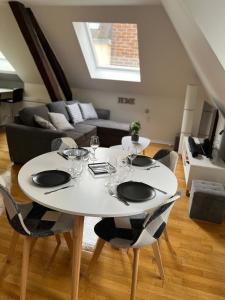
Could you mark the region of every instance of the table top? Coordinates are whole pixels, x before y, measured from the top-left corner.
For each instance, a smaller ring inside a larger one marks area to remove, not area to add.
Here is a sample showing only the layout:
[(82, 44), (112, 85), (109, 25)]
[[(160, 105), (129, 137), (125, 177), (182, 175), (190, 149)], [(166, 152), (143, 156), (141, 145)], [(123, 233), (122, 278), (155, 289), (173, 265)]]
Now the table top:
[[(43, 193), (56, 188), (44, 188), (36, 186), (32, 181), (31, 175), (38, 172), (51, 169), (68, 170), (71, 166), (71, 161), (65, 159), (55, 152), (49, 152), (33, 159), (26, 163), (20, 170), (18, 177), (19, 186), (28, 197), (34, 201), (44, 206), (63, 212), (76, 215), (107, 217), (118, 217), (138, 214), (152, 209), (158, 206), (164, 202), (177, 191), (177, 180), (175, 175), (165, 166), (157, 162), (160, 167), (154, 169), (148, 170), (141, 169), (137, 167), (133, 167), (134, 171), (129, 173), (129, 180), (140, 181), (166, 191), (167, 195), (157, 192), (155, 198), (146, 202), (132, 203), (128, 206), (109, 195), (105, 185), (107, 177), (100, 178), (96, 178), (91, 175), (89, 171), (85, 168), (79, 180), (72, 180), (74, 187), (62, 190), (46, 195)], [(106, 162), (109, 156), (113, 157), (125, 156), (124, 152), (118, 149), (102, 148), (96, 149), (96, 157), (98, 162)]]
[(142, 151), (149, 146), (150, 142), (150, 139), (148, 138), (139, 136), (139, 138), (138, 142), (134, 143), (131, 139), (131, 136), (123, 136), (121, 144), (122, 142), (123, 149), (129, 149), (127, 148), (132, 147), (137, 150), (137, 154), (138, 153)]

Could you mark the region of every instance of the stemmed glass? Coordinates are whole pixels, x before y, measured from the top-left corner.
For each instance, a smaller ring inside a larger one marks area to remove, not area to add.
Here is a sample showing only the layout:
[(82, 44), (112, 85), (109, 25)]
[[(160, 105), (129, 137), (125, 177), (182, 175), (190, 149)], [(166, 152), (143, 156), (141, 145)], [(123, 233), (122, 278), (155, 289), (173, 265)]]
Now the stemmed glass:
[(115, 159), (111, 157), (111, 158), (108, 159), (106, 163), (106, 169), (108, 173), (109, 177), (108, 175), (108, 180), (105, 184), (105, 186), (108, 186), (106, 187), (110, 188), (112, 184), (112, 176), (114, 172), (115, 174), (115, 168), (114, 170), (115, 163)]
[(95, 161), (96, 159), (95, 150), (96, 152), (96, 150), (99, 146), (100, 145), (99, 138), (98, 136), (92, 136), (90, 141), (90, 145), (93, 151), (93, 159), (91, 160)]
[(75, 178), (79, 176), (80, 175), (81, 175), (83, 169), (82, 160), (78, 158), (76, 152), (76, 148), (71, 148), (67, 155), (68, 155), (69, 160), (71, 160), (72, 164), (71, 168), (69, 169), (70, 175), (71, 173), (72, 178)]
[(133, 171), (133, 161), (137, 156), (137, 149), (134, 145), (128, 148), (128, 157), (130, 161), (130, 170)]

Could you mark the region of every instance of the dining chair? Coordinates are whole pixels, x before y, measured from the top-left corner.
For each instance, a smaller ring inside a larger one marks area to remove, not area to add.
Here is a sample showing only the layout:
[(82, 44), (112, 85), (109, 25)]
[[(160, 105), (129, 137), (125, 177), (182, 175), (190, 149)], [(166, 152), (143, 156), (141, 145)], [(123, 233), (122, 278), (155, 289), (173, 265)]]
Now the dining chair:
[(177, 192), (174, 196), (170, 197), (164, 204), (160, 206), (152, 213), (144, 214), (130, 217), (114, 218), (105, 218), (103, 219), (95, 225), (94, 230), (99, 237), (97, 242), (96, 247), (89, 266), (89, 272), (92, 271), (101, 252), (106, 241), (109, 242), (113, 247), (126, 249), (133, 248), (134, 256), (133, 260), (131, 294), (130, 299), (134, 300), (136, 295), (136, 290), (138, 271), (140, 248), (148, 245), (152, 245), (153, 251), (157, 264), (161, 278), (164, 279), (164, 271), (158, 241), (166, 225), (172, 208), (176, 200), (180, 197), (181, 193)]
[(111, 146), (108, 148), (113, 149), (123, 150), (122, 145), (113, 145), (115, 146)]
[[(175, 173), (178, 161), (179, 156), (178, 153), (169, 149), (160, 149), (152, 158), (159, 161), (166, 166), (174, 173)], [(166, 240), (169, 244), (171, 249), (172, 249), (169, 239), (167, 229), (165, 226), (164, 232), (164, 236)]]
[(34, 244), (39, 237), (46, 237), (56, 235), (63, 234), (69, 248), (72, 253), (72, 240), (70, 232), (73, 226), (73, 216), (47, 208), (34, 202), (26, 203), (20, 203), (16, 202), (5, 187), (0, 184), (0, 193), (3, 199), (4, 204), (8, 221), (12, 228), (14, 229), (7, 258), (8, 263), (14, 255), (16, 244), (20, 235), (24, 236), (23, 251), (20, 294), (20, 300), (25, 300), (26, 296), (26, 291), (28, 270), (30, 254)]
[(161, 149), (153, 156), (153, 160), (154, 159), (159, 161), (166, 166), (174, 173), (175, 173), (179, 156), (178, 157), (178, 153), (169, 149)]
[(63, 137), (61, 138), (57, 138), (52, 141), (51, 146), (51, 150), (54, 151), (58, 151), (62, 152), (64, 150), (68, 148), (77, 148), (78, 146), (75, 141), (75, 140), (69, 137)]

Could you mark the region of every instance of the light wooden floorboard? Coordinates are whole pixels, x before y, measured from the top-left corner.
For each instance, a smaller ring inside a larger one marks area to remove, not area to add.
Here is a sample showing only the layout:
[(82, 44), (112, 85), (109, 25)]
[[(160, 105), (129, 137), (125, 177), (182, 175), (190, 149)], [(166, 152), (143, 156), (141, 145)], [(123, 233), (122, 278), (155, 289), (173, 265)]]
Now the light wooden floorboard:
[[(225, 222), (220, 225), (191, 220), (188, 216), (188, 198), (184, 195), (181, 200), (176, 203), (171, 215), (168, 225), (168, 233), (175, 255), (171, 251), (163, 238), (160, 245), (165, 272), (165, 278), (164, 285), (160, 279), (156, 264), (153, 258), (152, 247), (147, 247), (141, 250), (139, 267), (137, 291), (137, 300), (225, 300)], [(27, 300), (70, 299), (71, 285), (71, 278), (70, 255), (64, 239), (51, 265), (47, 267), (56, 246), (55, 238), (38, 239), (32, 252), (29, 269), (27, 291)], [(129, 300), (130, 291), (132, 264), (132, 251), (128, 253), (111, 248), (106, 244), (98, 261), (94, 273), (87, 277), (81, 275), (79, 294), (79, 299), (84, 300)], [(22, 247), (22, 239), (20, 239), (11, 264), (5, 264), (10, 242), (12, 231), (8, 224), (6, 217), (3, 214), (0, 218), (0, 300), (18, 299), (19, 293)], [(18, 187), (17, 178), (19, 166), (13, 166), (10, 161), (4, 132), (0, 134), (0, 175), (5, 174), (11, 183), (11, 192), (19, 201), (28, 200)], [(92, 254), (92, 248), (89, 247), (82, 252), (81, 270), (84, 275)], [(182, 164), (180, 159), (176, 172), (179, 182), (179, 188), (185, 191), (185, 184)], [(148, 154), (152, 155), (164, 145), (152, 144), (148, 149)]]

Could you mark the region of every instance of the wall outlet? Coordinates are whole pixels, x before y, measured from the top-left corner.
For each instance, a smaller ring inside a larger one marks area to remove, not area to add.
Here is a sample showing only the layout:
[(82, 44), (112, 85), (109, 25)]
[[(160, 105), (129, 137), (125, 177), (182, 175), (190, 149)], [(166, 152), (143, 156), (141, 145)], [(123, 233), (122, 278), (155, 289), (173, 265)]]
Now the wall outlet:
[(135, 103), (135, 98), (120, 97), (118, 97), (118, 103), (123, 104), (129, 104), (134, 105)]

